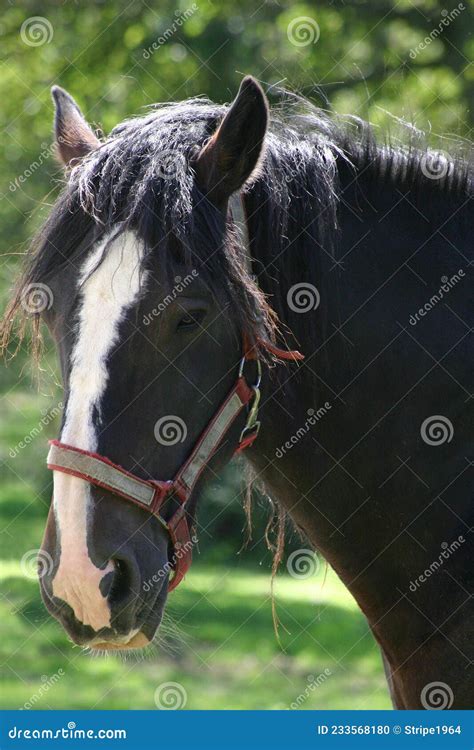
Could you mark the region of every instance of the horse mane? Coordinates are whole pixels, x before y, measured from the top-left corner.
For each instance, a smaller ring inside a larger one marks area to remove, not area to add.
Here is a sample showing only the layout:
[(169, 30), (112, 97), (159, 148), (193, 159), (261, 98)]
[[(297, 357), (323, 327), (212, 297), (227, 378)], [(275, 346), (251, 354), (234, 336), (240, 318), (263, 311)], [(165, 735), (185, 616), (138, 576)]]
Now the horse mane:
[(176, 255), (162, 250), (171, 235), (190, 269), (197, 267), (215, 293), (224, 291), (241, 329), (253, 334), (257, 329), (273, 341), (279, 329), (273, 309), (282, 290), (274, 278), (287, 275), (292, 266), (290, 239), (305, 226), (305, 261), (308, 265), (307, 275), (318, 266), (318, 246), (331, 253), (338, 234), (337, 213), (340, 198), (339, 175), (341, 165), (355, 174), (369, 173), (379, 182), (392, 181), (405, 188), (433, 191), (444, 197), (472, 194), (472, 169), (459, 142), (450, 144), (450, 154), (454, 154), (442, 180), (428, 180), (420, 166), (427, 152), (425, 136), (406, 124), (402, 128), (409, 138), (400, 141), (390, 138), (379, 146), (374, 127), (357, 118), (331, 115), (296, 95), (280, 92), (277, 104), (272, 107), (265, 154), (257, 174), (244, 189), (246, 198), (264, 218), (267, 229), (258, 231), (255, 242), (259, 244), (259, 265), (267, 265), (272, 307), (246, 270), (236, 237), (225, 247), (220, 247), (220, 214), (199, 190), (194, 179), (193, 158), (221, 121), (228, 108), (203, 98), (155, 105), (143, 116), (131, 118), (116, 126), (102, 144), (75, 166), (46, 223), (32, 242), (23, 272), (7, 310), (2, 327), (3, 347), (7, 346), (16, 317), (20, 319), (20, 338), (28, 317), (33, 317), (33, 342), (39, 338), (39, 315), (25, 316), (21, 306), (24, 286), (45, 282), (66, 264), (76, 266), (102, 234), (134, 229), (144, 241), (147, 253), (161, 253), (164, 265), (171, 274)]

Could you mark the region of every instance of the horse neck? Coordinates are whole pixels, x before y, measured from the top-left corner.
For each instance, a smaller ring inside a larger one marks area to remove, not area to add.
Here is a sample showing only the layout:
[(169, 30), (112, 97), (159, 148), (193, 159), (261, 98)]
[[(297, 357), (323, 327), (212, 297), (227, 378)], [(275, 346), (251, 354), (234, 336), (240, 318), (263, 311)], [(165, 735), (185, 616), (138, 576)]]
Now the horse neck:
[[(459, 516), (466, 463), (451, 447), (443, 453), (450, 470), (443, 472), (434, 448), (430, 453), (420, 439), (420, 426), (426, 416), (437, 412), (427, 388), (417, 400), (410, 397), (418, 378), (425, 378), (431, 364), (423, 350), (436, 347), (437, 327), (434, 317), (426, 330), (422, 348), (413, 341), (408, 319), (444, 275), (449, 275), (466, 265), (462, 257), (470, 242), (459, 221), (449, 228), (445, 221), (458, 202), (441, 195), (434, 206), (432, 190), (429, 226), (422, 214), (423, 193), (409, 192), (404, 200), (397, 184), (383, 183), (370, 176), (352, 185), (349, 170), (339, 172), (344, 199), (339, 206), (339, 234), (331, 249), (312, 246), (318, 257), (303, 269), (298, 257), (308, 257), (309, 246), (295, 240), (288, 263), (269, 257), (273, 231), (258, 208), (263, 196), (251, 192), (247, 200), (250, 242), (256, 270), (265, 265), (259, 280), (265, 292), (271, 294), (280, 317), (291, 327), (307, 360), (301, 365), (280, 366), (268, 372), (262, 400), (262, 428), (250, 458), (270, 493), (282, 503), (300, 529), (331, 564), (354, 595), (393, 662), (401, 662), (413, 644), (408, 636), (401, 653), (395, 643), (400, 626), (422, 640), (431, 627), (421, 616), (416, 624), (413, 606), (403, 603), (411, 582), (440, 552), (442, 542), (449, 542), (464, 531), (463, 523), (447, 511), (430, 517), (429, 530), (421, 513), (450, 480), (458, 476), (456, 504)], [(284, 303), (292, 285), (304, 280), (316, 286), (322, 301), (318, 309), (299, 315), (289, 315)], [(431, 587), (421, 588), (417, 605), (429, 612), (446, 596), (454, 596), (446, 580), (439, 579), (435, 596)], [(444, 388), (446, 382), (437, 371), (429, 377), (432, 393)], [(450, 408), (462, 413), (464, 396), (461, 389), (453, 393)], [(444, 323), (455, 341), (464, 334), (455, 328), (455, 316)], [(446, 256), (446, 243), (455, 238), (461, 254)], [(451, 297), (462, 308), (464, 291), (461, 281)], [(386, 613), (395, 605), (399, 616), (386, 618)], [(459, 421), (457, 428), (460, 439), (467, 426)], [(458, 216), (465, 210), (459, 197)], [(444, 240), (435, 230), (444, 226)], [(407, 527), (415, 540), (400, 531)], [(462, 570), (463, 552), (456, 563)], [(408, 268), (412, 257), (417, 270)]]

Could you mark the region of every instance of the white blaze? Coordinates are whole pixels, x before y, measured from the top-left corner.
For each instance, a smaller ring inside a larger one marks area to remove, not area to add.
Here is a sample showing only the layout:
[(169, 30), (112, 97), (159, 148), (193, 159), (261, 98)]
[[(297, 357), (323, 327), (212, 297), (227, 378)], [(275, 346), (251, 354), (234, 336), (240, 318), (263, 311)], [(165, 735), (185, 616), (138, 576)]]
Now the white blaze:
[[(137, 301), (140, 291), (140, 268), (143, 255), (143, 246), (133, 233), (127, 232), (112, 240), (100, 265), (96, 267), (111, 236), (100, 242), (82, 266), (78, 282), (81, 292), (79, 319), (76, 341), (72, 351), (68, 401), (61, 441), (83, 450), (96, 451), (98, 438), (93, 422), (94, 408), (100, 409), (100, 401), (107, 385), (108, 375), (106, 364), (107, 358), (118, 339), (119, 325), (128, 309)], [(60, 563), (53, 582), (53, 595), (68, 603), (72, 608), (78, 620), (96, 630), (110, 626), (110, 610), (106, 599), (100, 591), (99, 584), (103, 577), (115, 569), (111, 561), (104, 569), (98, 569), (89, 558), (87, 544), (88, 513), (91, 500), (89, 483), (55, 470), (53, 504), (61, 548)]]

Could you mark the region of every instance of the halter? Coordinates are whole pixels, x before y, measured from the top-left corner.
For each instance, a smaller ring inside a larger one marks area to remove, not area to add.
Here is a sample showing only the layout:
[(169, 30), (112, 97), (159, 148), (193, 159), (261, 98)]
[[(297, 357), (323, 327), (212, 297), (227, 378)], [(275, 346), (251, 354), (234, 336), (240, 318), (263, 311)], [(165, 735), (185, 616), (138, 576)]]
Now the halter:
[[(235, 384), (194, 446), (190, 454), (172, 480), (143, 479), (126, 470), (100, 454), (80, 449), (56, 440), (49, 441), (51, 445), (47, 459), (47, 468), (77, 477), (117, 495), (152, 514), (168, 532), (173, 549), (172, 562), (174, 573), (168, 585), (169, 592), (178, 585), (191, 565), (193, 544), (186, 514), (188, 502), (203, 472), (239, 414), (248, 407), (247, 418), (234, 453), (239, 453), (252, 445), (258, 434), (260, 426), (258, 415), (262, 369), (257, 353), (258, 346), (264, 346), (276, 356), (282, 359), (300, 360), (304, 357), (299, 352), (281, 350), (266, 342), (259, 340), (251, 345), (244, 336), (243, 353)], [(249, 385), (245, 371), (249, 361), (256, 365), (256, 381)]]

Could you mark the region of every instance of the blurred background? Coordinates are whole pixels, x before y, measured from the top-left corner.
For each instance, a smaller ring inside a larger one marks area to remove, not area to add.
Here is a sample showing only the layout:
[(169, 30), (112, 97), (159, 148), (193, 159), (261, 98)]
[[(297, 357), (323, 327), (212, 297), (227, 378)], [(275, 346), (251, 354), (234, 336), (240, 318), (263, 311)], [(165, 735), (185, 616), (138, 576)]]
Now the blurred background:
[[(329, 0), (313, 3), (198, 0), (194, 2), (97, 0), (82, 6), (75, 2), (5, 2), (0, 21), (0, 121), (2, 134), (0, 152), (0, 295), (3, 308), (30, 236), (46, 216), (60, 188), (62, 175), (54, 159), (51, 134), (53, 110), (49, 90), (53, 82), (70, 90), (91, 122), (106, 133), (118, 122), (153, 103), (203, 95), (219, 102), (231, 101), (245, 72), (253, 74), (266, 86), (280, 84), (305, 95), (320, 106), (370, 119), (382, 134), (402, 120), (430, 133), (469, 138), (472, 125), (473, 81), (473, 0), (444, 4), (443, 0)], [(45, 468), (46, 440), (57, 433), (62, 395), (53, 351), (47, 339), (41, 374), (31, 367), (25, 341), (16, 357), (1, 369), (0, 444), (0, 645), (1, 707), (134, 709), (158, 707), (169, 682), (177, 683), (181, 705), (191, 708), (390, 708), (379, 654), (361, 612), (330, 569), (316, 556), (299, 579), (289, 576), (284, 560), (274, 588), (280, 623), (280, 644), (274, 635), (270, 590), (271, 552), (266, 548), (264, 530), (272, 507), (267, 498), (255, 495), (252, 538), (244, 551), (245, 515), (242, 506), (243, 463), (236, 463), (208, 490), (200, 511), (200, 549), (187, 580), (172, 596), (162, 642), (141, 656), (94, 658), (72, 646), (41, 604), (35, 573), (35, 552), (40, 544), (51, 491), (51, 479)], [(287, 555), (305, 546), (289, 529)]]

